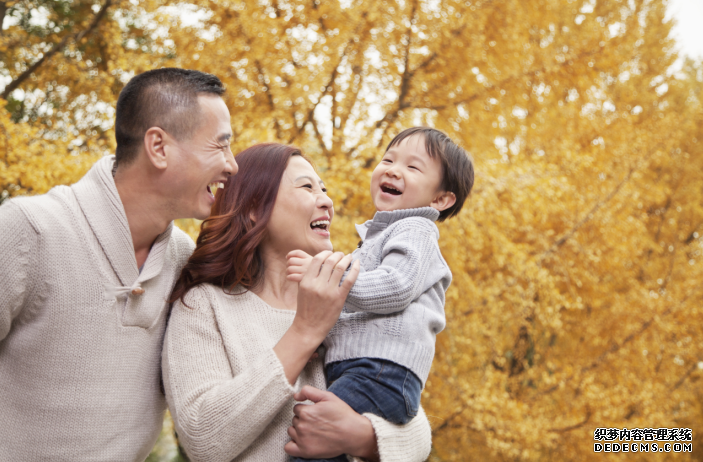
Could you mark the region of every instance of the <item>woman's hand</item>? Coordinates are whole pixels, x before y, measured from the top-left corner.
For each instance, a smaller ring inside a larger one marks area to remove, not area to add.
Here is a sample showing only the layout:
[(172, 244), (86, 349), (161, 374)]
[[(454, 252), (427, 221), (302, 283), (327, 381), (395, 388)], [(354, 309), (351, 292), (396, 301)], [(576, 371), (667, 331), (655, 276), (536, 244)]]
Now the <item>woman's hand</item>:
[(292, 440), (284, 446), (285, 452), (294, 457), (317, 458), (329, 458), (344, 454), (361, 457), (371, 461), (378, 461), (378, 453), (375, 433), (370, 421), (357, 413), (345, 403), (332, 393), (326, 391), (322, 391), (310, 386), (306, 386), (293, 397), (298, 401), (311, 400), (314, 405), (298, 404), (294, 407), (294, 416), (292, 426), (288, 428), (288, 433)]
[(345, 280), (340, 284), (343, 275), (351, 260), (351, 255), (344, 256), (341, 252), (334, 253), (325, 251), (313, 257), (299, 284), (296, 313), (292, 325), (275, 346), (274, 351), (282, 364), (289, 383), (294, 384), (300, 373), (336, 322), (344, 305), (345, 300), (359, 273), (359, 261), (354, 263)]
[(359, 273), (359, 262), (355, 262), (345, 280), (341, 282), (344, 272), (351, 262), (351, 255), (345, 255), (340, 252), (332, 253), (324, 250), (313, 258), (299, 284), (296, 315), (291, 328), (303, 337), (314, 338), (316, 343), (315, 348), (322, 342), (336, 322), (340, 315), (347, 296)]

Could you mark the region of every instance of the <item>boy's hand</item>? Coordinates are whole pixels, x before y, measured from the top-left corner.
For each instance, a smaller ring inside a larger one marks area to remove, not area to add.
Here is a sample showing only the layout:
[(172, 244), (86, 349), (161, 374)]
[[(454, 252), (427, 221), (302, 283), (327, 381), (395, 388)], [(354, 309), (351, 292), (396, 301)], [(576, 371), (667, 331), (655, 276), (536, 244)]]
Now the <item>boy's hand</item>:
[(295, 250), (288, 253), (287, 258), (288, 262), (287, 275), (288, 280), (296, 282), (301, 282), (303, 275), (307, 270), (313, 257), (301, 250)]

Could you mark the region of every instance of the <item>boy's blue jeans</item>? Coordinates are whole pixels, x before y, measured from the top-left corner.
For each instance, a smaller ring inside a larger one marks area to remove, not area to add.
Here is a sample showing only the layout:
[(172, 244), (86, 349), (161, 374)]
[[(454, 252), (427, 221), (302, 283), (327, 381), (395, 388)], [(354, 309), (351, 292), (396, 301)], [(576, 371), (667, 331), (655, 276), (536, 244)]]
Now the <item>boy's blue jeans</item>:
[[(326, 367), (328, 390), (333, 393), (345, 402), (358, 413), (372, 413), (394, 424), (405, 424), (415, 417), (418, 411), (422, 386), (420, 379), (413, 373), (404, 367), (392, 362), (380, 359), (368, 358), (361, 358), (330, 363)], [(292, 458), (294, 462), (347, 462), (346, 456), (342, 455), (331, 459), (312, 459)]]

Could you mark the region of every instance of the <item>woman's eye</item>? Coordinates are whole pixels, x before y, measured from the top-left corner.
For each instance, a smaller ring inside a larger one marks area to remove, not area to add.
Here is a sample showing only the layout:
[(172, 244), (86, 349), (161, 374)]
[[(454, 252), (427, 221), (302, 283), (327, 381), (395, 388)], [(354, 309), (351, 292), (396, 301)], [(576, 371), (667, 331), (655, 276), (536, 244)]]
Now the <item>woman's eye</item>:
[(322, 192), (326, 194), (328, 190), (326, 189), (328, 188), (323, 188), (325, 187), (321, 188)]
[(308, 188), (312, 190), (313, 188), (314, 187), (310, 184), (307, 184), (303, 185), (303, 187)]

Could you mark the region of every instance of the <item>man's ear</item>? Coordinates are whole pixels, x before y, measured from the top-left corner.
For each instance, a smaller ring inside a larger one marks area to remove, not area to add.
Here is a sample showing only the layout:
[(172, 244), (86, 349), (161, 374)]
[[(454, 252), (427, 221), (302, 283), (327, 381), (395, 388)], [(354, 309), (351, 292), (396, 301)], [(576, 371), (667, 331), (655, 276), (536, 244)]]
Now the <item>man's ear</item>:
[(454, 205), (456, 201), (456, 195), (452, 192), (443, 191), (431, 202), (430, 206), (441, 212), (449, 208)]
[(144, 145), (145, 153), (151, 164), (156, 168), (160, 170), (166, 169), (168, 161), (168, 157), (166, 151), (166, 147), (169, 143), (170, 139), (167, 133), (162, 129), (158, 127), (151, 127), (146, 132), (144, 138)]

